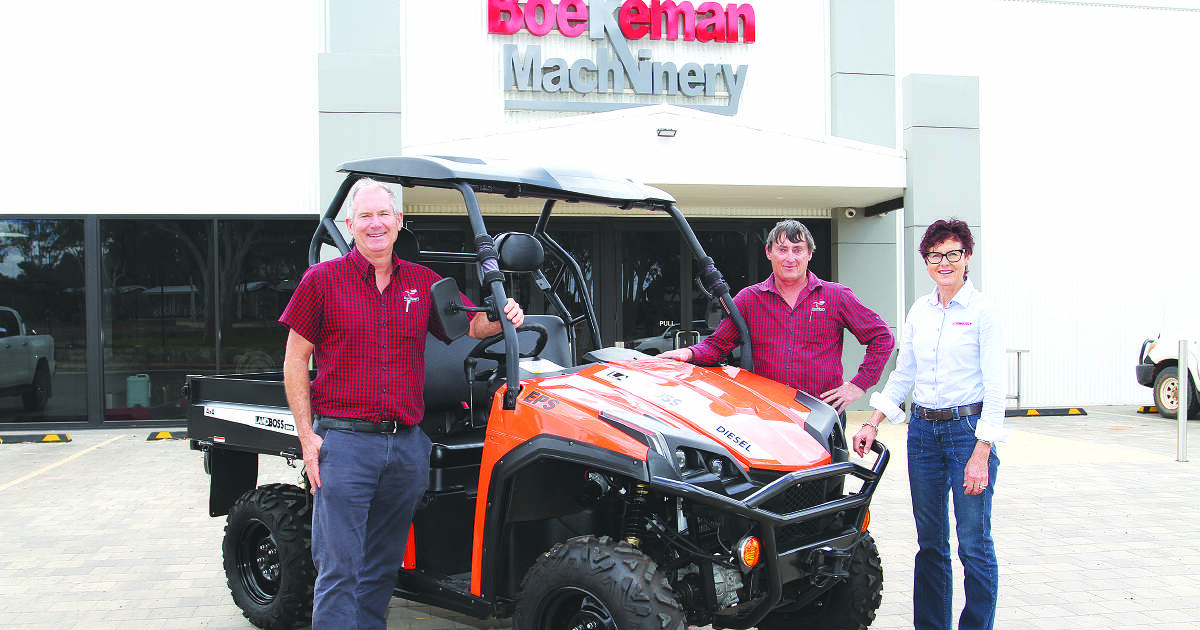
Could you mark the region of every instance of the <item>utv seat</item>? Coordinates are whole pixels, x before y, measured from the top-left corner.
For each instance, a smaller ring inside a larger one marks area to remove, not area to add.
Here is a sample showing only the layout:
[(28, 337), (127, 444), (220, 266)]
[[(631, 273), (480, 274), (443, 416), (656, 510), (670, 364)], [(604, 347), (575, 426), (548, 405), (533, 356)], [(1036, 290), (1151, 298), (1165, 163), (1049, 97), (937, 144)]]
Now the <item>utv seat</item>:
[[(469, 387), (465, 361), (480, 340), (465, 336), (446, 345), (431, 335), (427, 335), (425, 355), (425, 387), (424, 391), (425, 413), (422, 427), (430, 437), (466, 432), (484, 427), (491, 408), (492, 396), (499, 384), (493, 379), (472, 378)], [(556, 315), (527, 315), (524, 321), (545, 327), (548, 333), (547, 343), (539, 356), (564, 367), (572, 365), (572, 354), (564, 322)], [(538, 334), (532, 331), (520, 331), (518, 335), (522, 348), (528, 350), (534, 346)], [(476, 374), (486, 374), (497, 367), (495, 360), (479, 359), (474, 369)], [(498, 351), (503, 349), (503, 341), (498, 341), (493, 348)]]
[[(492, 407), (494, 393), (504, 381), (495, 375), (496, 361), (479, 358), (469, 373), (465, 360), (480, 341), (465, 335), (447, 345), (427, 334), (425, 350), (425, 384), (424, 393), (425, 413), (421, 426), (433, 443), (430, 459), (431, 469), (430, 490), (464, 487), (473, 490), (477, 481), (486, 424)], [(502, 269), (507, 272), (526, 273), (540, 269), (545, 256), (540, 243), (529, 234), (505, 233), (495, 239)], [(565, 323), (560, 317), (552, 315), (526, 315), (525, 322), (543, 326), (548, 332), (547, 344), (538, 356), (564, 367), (573, 366), (573, 355)], [(518, 332), (521, 348), (527, 351), (534, 347), (538, 334), (532, 331)], [(411, 232), (405, 249), (419, 253), (415, 237)], [(505, 347), (499, 340), (492, 349), (499, 352)]]
[[(492, 395), (498, 386), (494, 379), (488, 379), (489, 369), (494, 376), (495, 361), (480, 358), (469, 375), (465, 364), (468, 354), (480, 341), (466, 336), (445, 345), (428, 335), (425, 356), (425, 416), (421, 425), (429, 436), (448, 435), (484, 427), (490, 410)], [(496, 236), (494, 241), (501, 270), (510, 273), (538, 273), (544, 261), (544, 251), (540, 242), (527, 233), (506, 232)], [(552, 315), (527, 315), (526, 323), (543, 325), (548, 333), (548, 341), (539, 356), (565, 368), (573, 365), (573, 356), (565, 323), (560, 317)], [(522, 350), (533, 349), (538, 333), (525, 331), (518, 333)], [(492, 349), (499, 352), (504, 347), (502, 342), (497, 342)]]
[[(473, 490), (476, 486), (488, 416), (491, 410), (495, 391), (503, 383), (503, 379), (472, 379), (469, 386), (465, 366), (467, 356), (480, 340), (464, 336), (448, 345), (427, 334), (425, 357), (426, 365), (424, 398), (425, 414), (421, 426), (433, 443), (430, 458), (430, 490), (437, 491), (459, 487)], [(565, 367), (570, 365), (571, 352), (565, 325), (559, 317), (551, 315), (528, 315), (525, 322), (540, 324), (547, 329), (549, 336), (546, 346), (539, 356)], [(524, 349), (532, 348), (537, 336), (533, 331), (518, 332)], [(497, 362), (481, 358), (475, 368), (476, 372), (494, 370)], [(496, 342), (496, 348), (503, 348), (503, 342)]]

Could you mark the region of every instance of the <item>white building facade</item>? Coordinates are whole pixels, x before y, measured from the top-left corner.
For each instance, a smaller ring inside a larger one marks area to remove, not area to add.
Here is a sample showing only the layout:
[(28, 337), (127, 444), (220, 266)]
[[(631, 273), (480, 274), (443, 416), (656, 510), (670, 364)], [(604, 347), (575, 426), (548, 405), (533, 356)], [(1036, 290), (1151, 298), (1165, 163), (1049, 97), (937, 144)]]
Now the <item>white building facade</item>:
[[(1023, 407), (1148, 403), (1150, 392), (1134, 383), (1132, 368), (1140, 341), (1165, 326), (1185, 326), (1198, 304), (1181, 283), (1197, 221), (1189, 183), (1200, 129), (1195, 119), (1198, 10), (1178, 3), (1122, 4), (996, 0), (759, 0), (740, 3), (592, 0), (451, 0), (329, 0), (322, 2), (211, 3), (187, 8), (150, 2), (76, 3), (66, 11), (30, 4), (0, 9), (4, 76), (15, 89), (3, 110), (5, 194), (0, 204), (0, 301), (57, 339), (55, 394), (46, 410), (21, 410), (19, 397), (0, 398), (0, 423), (166, 421), (178, 416), (182, 374), (277, 368), (284, 338), (274, 321), (304, 265), (304, 249), (316, 216), (337, 188), (339, 163), (367, 156), (407, 154), (477, 155), (581, 166), (640, 180), (672, 192), (737, 290), (767, 275), (760, 238), (779, 217), (804, 219), (819, 239), (814, 272), (850, 286), (896, 330), (913, 299), (933, 288), (914, 249), (926, 225), (936, 218), (960, 216), (978, 232), (972, 278), (1005, 308), (1008, 345), (1024, 352), (1020, 390)], [(562, 224), (573, 246), (616, 279), (595, 285), (607, 342), (646, 338), (695, 319), (698, 300), (687, 281), (689, 264), (654, 218), (584, 210)], [(443, 198), (402, 193), (406, 219), (425, 242), (451, 242), (466, 226), (459, 210)], [(622, 280), (647, 250), (664, 270), (660, 283), (632, 292)], [(515, 224), (532, 209), (513, 206), (489, 209)], [(855, 370), (862, 351), (847, 337), (847, 371)]]

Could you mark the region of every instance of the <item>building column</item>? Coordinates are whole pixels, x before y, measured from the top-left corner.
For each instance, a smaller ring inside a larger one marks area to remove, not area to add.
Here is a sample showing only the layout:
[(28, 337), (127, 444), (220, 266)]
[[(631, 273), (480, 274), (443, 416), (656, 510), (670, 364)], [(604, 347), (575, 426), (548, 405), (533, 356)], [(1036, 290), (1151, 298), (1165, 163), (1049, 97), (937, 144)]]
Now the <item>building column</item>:
[(905, 300), (906, 309), (919, 296), (931, 292), (933, 285), (917, 249), (927, 227), (935, 220), (954, 217), (964, 220), (971, 227), (976, 243), (969, 275), (978, 288), (984, 250), (982, 246), (979, 125), (979, 78), (974, 76), (910, 75), (903, 80), (904, 148), (907, 154), (907, 173), (904, 220)]
[[(830, 113), (831, 135), (892, 148), (896, 147), (894, 0), (830, 0)], [(896, 269), (896, 248), (901, 213), (897, 211), (867, 218), (859, 208), (851, 218), (843, 209), (835, 209), (833, 216), (833, 280), (851, 288), (864, 304), (883, 317), (895, 335), (902, 313), (898, 313), (900, 276)], [(844, 338), (843, 370), (846, 381), (855, 376), (866, 351), (851, 334)], [(866, 409), (868, 396), (864, 397), (850, 409)], [(890, 360), (884, 378), (893, 365)]]
[(342, 163), (350, 160), (401, 153), (401, 94), (404, 3), (393, 0), (327, 0), (323, 23), (326, 46), (318, 56), (318, 75), (320, 212), (324, 211), (344, 178), (335, 170)]

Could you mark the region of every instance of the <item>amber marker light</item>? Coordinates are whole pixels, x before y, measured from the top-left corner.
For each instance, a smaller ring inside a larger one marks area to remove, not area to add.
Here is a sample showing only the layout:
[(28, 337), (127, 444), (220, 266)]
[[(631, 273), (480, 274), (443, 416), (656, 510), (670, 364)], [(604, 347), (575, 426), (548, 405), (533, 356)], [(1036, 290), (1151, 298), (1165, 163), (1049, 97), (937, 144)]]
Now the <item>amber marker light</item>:
[(862, 525), (859, 531), (865, 532), (867, 531), (870, 523), (871, 517), (869, 509), (865, 510), (865, 514)]
[(761, 543), (755, 536), (748, 536), (739, 542), (737, 547), (740, 562), (747, 569), (755, 567), (759, 562), (761, 558)]

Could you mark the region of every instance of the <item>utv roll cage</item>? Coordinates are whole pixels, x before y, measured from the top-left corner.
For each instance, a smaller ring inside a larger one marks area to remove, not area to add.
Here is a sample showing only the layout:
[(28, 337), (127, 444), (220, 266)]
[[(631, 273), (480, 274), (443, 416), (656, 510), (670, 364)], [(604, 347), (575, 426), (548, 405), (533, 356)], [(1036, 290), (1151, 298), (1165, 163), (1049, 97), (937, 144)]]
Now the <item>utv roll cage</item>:
[[(545, 199), (532, 236), (565, 263), (552, 281), (539, 271), (532, 272), (534, 281), (565, 323), (573, 346), (576, 326), (586, 322), (593, 347), (604, 347), (594, 309), (582, 271), (575, 259), (547, 233), (550, 217), (557, 202), (598, 204), (623, 210), (640, 209), (663, 212), (673, 220), (698, 264), (702, 291), (733, 321), (741, 340), (740, 367), (753, 371), (753, 360), (748, 326), (731, 298), (729, 286), (706, 253), (670, 194), (629, 180), (616, 180), (577, 169), (532, 167), (509, 161), (440, 156), (374, 158), (343, 163), (338, 171), (348, 173), (325, 212), (309, 246), (308, 264), (317, 264), (322, 244), (336, 247), (343, 254), (349, 253), (351, 245), (342, 235), (335, 222), (353, 185), (364, 177), (409, 188), (417, 186), (457, 190), (463, 197), (474, 241), (475, 253), (420, 252), (423, 261), (477, 264), (485, 297), (484, 304), (495, 311), (507, 302), (495, 239), (486, 230), (477, 194), (496, 194), (512, 198), (520, 196)], [(515, 328), (505, 317), (499, 317), (505, 341), (507, 391), (503, 401), (504, 409), (514, 409), (520, 391), (519, 362)], [(569, 272), (582, 293), (583, 314), (571, 315), (556, 293)]]

